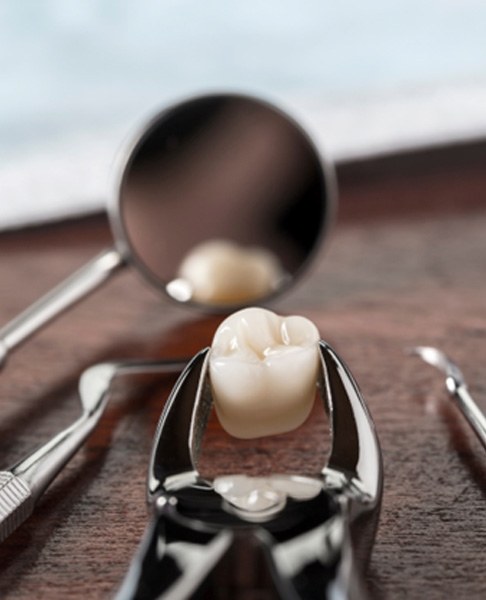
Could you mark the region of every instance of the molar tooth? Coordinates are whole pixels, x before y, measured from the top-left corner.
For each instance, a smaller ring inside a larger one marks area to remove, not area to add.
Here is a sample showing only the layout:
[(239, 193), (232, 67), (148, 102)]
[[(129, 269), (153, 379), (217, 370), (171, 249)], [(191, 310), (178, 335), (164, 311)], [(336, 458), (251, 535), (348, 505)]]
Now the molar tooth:
[(233, 314), (222, 323), (214, 336), (209, 365), (212, 393), (217, 414), (221, 424), (226, 431), (235, 437), (248, 439), (287, 432), (301, 425), (309, 415), (314, 401), (319, 362), (318, 351), (319, 332), (312, 322), (301, 316), (281, 317), (270, 311), (259, 308), (248, 308)]

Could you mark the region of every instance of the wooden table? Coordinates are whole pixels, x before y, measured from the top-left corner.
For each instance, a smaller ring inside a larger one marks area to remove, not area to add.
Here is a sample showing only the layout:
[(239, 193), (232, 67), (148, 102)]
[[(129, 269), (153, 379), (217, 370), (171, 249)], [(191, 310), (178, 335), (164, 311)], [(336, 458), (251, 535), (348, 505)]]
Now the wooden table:
[[(274, 306), (278, 311), (309, 316), (350, 365), (370, 406), (382, 442), (386, 479), (382, 516), (368, 576), (372, 598), (486, 598), (486, 454), (445, 395), (442, 376), (404, 351), (414, 344), (433, 344), (445, 349), (460, 363), (478, 403), (486, 409), (486, 143), (475, 143), (338, 165), (342, 209), (324, 259), (302, 284)], [(34, 515), (0, 547), (0, 598), (104, 598), (114, 595), (146, 525), (145, 480), (152, 435), (174, 377), (118, 379), (109, 406), (96, 432), (43, 497)], [(219, 318), (201, 316), (165, 301), (130, 271), (126, 271), (11, 355), (0, 377), (0, 466), (4, 469), (75, 419), (80, 412), (75, 383), (87, 365), (111, 358), (189, 356), (210, 342)], [(111, 242), (104, 217), (0, 235), (0, 321), (6, 322), (46, 290)], [(296, 432), (256, 444), (232, 440), (211, 420), (203, 454), (202, 473), (242, 471), (261, 474), (277, 464), (279, 471), (312, 472), (320, 468), (328, 442), (322, 410), (317, 406), (309, 422)]]

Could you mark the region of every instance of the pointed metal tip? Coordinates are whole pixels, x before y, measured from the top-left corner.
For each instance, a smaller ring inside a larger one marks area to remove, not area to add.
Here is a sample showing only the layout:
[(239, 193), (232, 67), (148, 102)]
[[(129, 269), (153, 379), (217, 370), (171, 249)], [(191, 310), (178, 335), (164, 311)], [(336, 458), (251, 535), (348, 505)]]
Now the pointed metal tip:
[(459, 387), (465, 385), (464, 377), (458, 366), (444, 353), (435, 347), (427, 346), (417, 346), (407, 350), (408, 354), (419, 356), (425, 362), (430, 365), (435, 367), (445, 374), (448, 381), (446, 382), (448, 388), (452, 393)]

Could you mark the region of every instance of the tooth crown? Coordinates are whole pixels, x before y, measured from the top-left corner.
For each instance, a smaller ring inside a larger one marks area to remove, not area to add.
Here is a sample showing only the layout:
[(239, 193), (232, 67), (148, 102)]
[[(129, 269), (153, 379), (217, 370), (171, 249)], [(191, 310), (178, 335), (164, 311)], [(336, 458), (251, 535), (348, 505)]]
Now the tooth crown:
[(268, 310), (257, 308), (251, 308), (240, 311), (229, 317), (220, 325), (214, 337), (210, 360), (210, 379), (216, 411), (223, 427), (233, 436), (246, 439), (287, 432), (301, 425), (309, 415), (313, 404), (318, 370), (318, 349), (319, 331), (309, 320), (299, 316), (283, 318)]

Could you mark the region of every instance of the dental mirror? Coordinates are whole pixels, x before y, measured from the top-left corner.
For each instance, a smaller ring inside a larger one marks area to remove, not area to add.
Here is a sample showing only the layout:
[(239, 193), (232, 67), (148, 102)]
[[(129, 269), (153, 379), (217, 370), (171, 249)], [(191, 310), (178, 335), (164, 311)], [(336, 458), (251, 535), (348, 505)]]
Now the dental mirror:
[(125, 265), (133, 265), (151, 283), (172, 299), (212, 311), (227, 312), (251, 303), (262, 304), (291, 286), (308, 265), (323, 242), (334, 207), (334, 180), (332, 170), (324, 164), (312, 142), (295, 121), (273, 105), (252, 97), (233, 94), (215, 94), (192, 98), (168, 108), (155, 116), (141, 131), (122, 155), (115, 194), (107, 207), (115, 243), (0, 330), (0, 358), (5, 358), (7, 354), (55, 317), (94, 290)]

